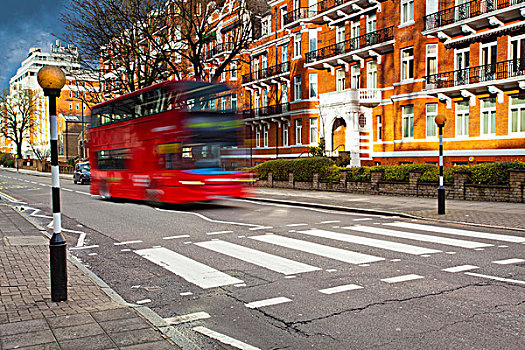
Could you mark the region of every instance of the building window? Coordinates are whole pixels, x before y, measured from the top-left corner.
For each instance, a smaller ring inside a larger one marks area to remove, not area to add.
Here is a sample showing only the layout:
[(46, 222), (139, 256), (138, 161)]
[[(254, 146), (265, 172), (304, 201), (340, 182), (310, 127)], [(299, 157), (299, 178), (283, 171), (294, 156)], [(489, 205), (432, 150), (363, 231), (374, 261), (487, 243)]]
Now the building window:
[(231, 95), (231, 110), (233, 111), (237, 111), (237, 94), (235, 93)]
[(343, 53), (344, 51), (345, 34), (345, 25), (343, 24), (336, 27), (336, 36), (337, 52), (339, 53)]
[(426, 0), (426, 14), (429, 15), (438, 12), (438, 0)]
[(69, 110), (72, 110), (73, 108), (73, 104), (71, 103), (69, 103)]
[(295, 122), (295, 141), (296, 145), (298, 145), (302, 144), (302, 120), (300, 119), (296, 119)]
[(428, 76), (433, 75), (438, 73), (437, 60), (437, 55), (438, 45), (436, 44), (428, 44), (426, 47), (426, 75)]
[(283, 28), (286, 20), (287, 10), (287, 6), (285, 6), (281, 8), (281, 28)]
[(377, 115), (376, 117), (377, 121), (377, 139), (378, 141), (383, 139), (383, 134), (382, 121), (382, 117), (381, 115)]
[(255, 90), (254, 93), (254, 99), (253, 106), (255, 113), (254, 113), (257, 117), (259, 114), (259, 110), (260, 106), (259, 99), (259, 94), (258, 90)]
[(337, 69), (336, 72), (336, 91), (343, 91), (345, 88), (345, 73), (344, 69)]
[(309, 35), (309, 52), (317, 51), (317, 29), (310, 29), (308, 33)]
[(358, 64), (351, 66), (351, 89), (359, 89), (360, 87), (360, 68)]
[(313, 145), (317, 145), (318, 143), (317, 139), (318, 135), (318, 118), (310, 118), (309, 121), (310, 123), (309, 128), (310, 144)]
[(226, 97), (222, 97), (221, 100), (221, 110), (224, 111), (226, 110)]
[(437, 135), (437, 126), (435, 122), (435, 118), (437, 115), (437, 111), (438, 107), (437, 103), (428, 103), (430, 104), (426, 104), (426, 137), (436, 137)]
[(402, 81), (406, 80), (413, 79), (414, 64), (413, 47), (409, 47), (402, 50), (401, 51), (401, 79)]
[(496, 98), (486, 98), (481, 100), (481, 135), (492, 135), (496, 133)]
[(525, 95), (516, 95), (511, 97), (511, 112), (510, 133), (521, 133), (525, 132)]
[(272, 17), (268, 16), (262, 19), (262, 36), (266, 36), (271, 34), (271, 18)]
[(465, 137), (469, 135), (469, 101), (459, 101), (461, 102), (456, 102), (455, 107), (455, 117), (456, 137)]
[(72, 98), (72, 92), (73, 91), (69, 90), (69, 98)]
[(316, 73), (313, 73), (309, 74), (309, 98), (317, 98), (318, 96), (318, 88), (317, 75)]
[(288, 90), (287, 83), (283, 83), (281, 86), (281, 102), (283, 106), (283, 112), (286, 112), (288, 107), (287, 105), (288, 101)]
[(79, 110), (80, 108), (80, 106), (78, 102), (76, 105), (76, 110)]
[(364, 129), (366, 126), (366, 117), (364, 113), (360, 113), (358, 119), (358, 124), (359, 128)]
[(294, 101), (300, 100), (301, 98), (301, 77), (302, 76), (298, 75), (293, 78), (294, 84)]
[(402, 123), (403, 131), (403, 138), (413, 138), (414, 134), (414, 106), (412, 105), (405, 105), (407, 106), (402, 106), (402, 113), (403, 125)]
[(294, 37), (294, 58), (299, 58), (301, 55), (301, 33), (296, 33)]
[(367, 63), (367, 88), (370, 89), (376, 89), (377, 87), (377, 61), (373, 60)]
[(409, 22), (414, 20), (414, 0), (401, 0), (401, 24)]
[(236, 80), (237, 78), (237, 63), (236, 61), (232, 61), (230, 64), (230, 79), (232, 80)]
[(263, 143), (264, 147), (268, 147), (268, 126), (264, 126), (263, 129)]
[(289, 135), (288, 124), (284, 124), (283, 127), (282, 133), (283, 142), (282, 140), (282, 145), (285, 147), (289, 146)]
[(256, 130), (255, 141), (256, 139), (256, 146), (257, 148), (260, 147), (261, 143), (260, 141), (261, 141), (260, 129), (258, 127)]

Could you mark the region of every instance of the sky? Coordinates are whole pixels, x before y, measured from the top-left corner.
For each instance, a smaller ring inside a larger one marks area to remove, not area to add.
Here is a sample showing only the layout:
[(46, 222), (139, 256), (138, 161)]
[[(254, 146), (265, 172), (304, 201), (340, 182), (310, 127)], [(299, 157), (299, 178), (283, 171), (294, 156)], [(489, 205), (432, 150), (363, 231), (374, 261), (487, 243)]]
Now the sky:
[(58, 20), (59, 16), (68, 0), (2, 0), (2, 4), (0, 12), (0, 89), (9, 87), (9, 79), (15, 74), (21, 63), (27, 56), (30, 47), (39, 47), (46, 51), (50, 51), (50, 44), (55, 42), (56, 38), (51, 34), (57, 34), (63, 31), (62, 23)]

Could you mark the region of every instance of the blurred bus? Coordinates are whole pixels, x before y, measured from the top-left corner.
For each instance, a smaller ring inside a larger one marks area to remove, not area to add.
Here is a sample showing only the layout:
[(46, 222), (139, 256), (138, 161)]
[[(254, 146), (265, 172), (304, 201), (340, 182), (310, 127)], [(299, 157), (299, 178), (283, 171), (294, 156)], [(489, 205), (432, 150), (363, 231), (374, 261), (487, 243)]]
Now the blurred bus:
[(89, 148), (91, 167), (91, 193), (102, 196), (144, 200), (154, 202), (179, 203), (217, 199), (225, 197), (243, 197), (247, 195), (248, 185), (252, 180), (251, 174), (233, 169), (238, 163), (227, 163), (232, 159), (238, 159), (243, 141), (242, 124), (235, 113), (236, 97), (226, 85), (186, 81), (167, 81), (119, 97), (94, 106), (92, 112), (92, 124), (89, 130)]

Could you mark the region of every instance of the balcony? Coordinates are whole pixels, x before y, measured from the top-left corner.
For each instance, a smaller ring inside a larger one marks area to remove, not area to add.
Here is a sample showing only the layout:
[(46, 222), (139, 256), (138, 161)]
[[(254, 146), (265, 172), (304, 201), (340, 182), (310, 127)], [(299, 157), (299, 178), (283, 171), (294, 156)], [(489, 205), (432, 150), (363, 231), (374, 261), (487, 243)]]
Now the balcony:
[(313, 16), (316, 14), (316, 10), (314, 6), (311, 7), (313, 8), (308, 7), (304, 7), (298, 8), (292, 11), (287, 13), (284, 19), (284, 27), (288, 27), (297, 22), (308, 19), (308, 18)]
[(509, 60), (492, 64), (473, 67), (425, 76), (426, 90), (431, 93), (450, 93), (453, 95), (460, 95), (462, 90), (469, 90), (473, 92), (486, 92), (488, 86), (501, 87), (508, 89), (516, 88), (525, 84), (525, 58), (521, 59)]
[(242, 112), (243, 119), (251, 119), (249, 120), (263, 119), (267, 117), (274, 117), (280, 115), (287, 114), (290, 110), (289, 103), (282, 103), (278, 104), (251, 109), (247, 109)]
[(232, 51), (235, 47), (235, 43), (233, 42), (222, 42), (224, 43), (219, 43), (217, 44), (211, 49), (206, 53), (206, 59), (210, 59), (227, 53)]
[(273, 79), (281, 77), (289, 78), (290, 70), (290, 63), (288, 60), (287, 62), (283, 62), (279, 64), (250, 73), (242, 76), (242, 85), (252, 84), (253, 85), (257, 85), (257, 82), (263, 82), (268, 79)]
[(381, 102), (382, 98), (382, 94), (380, 89), (370, 88), (363, 88), (359, 89), (346, 89), (344, 90), (321, 94), (319, 95), (320, 103), (320, 107), (327, 107), (345, 104), (349, 104), (369, 106), (373, 106), (377, 105)]
[(525, 0), (475, 0), (469, 2), (445, 9), (435, 13), (425, 16), (425, 29), (422, 34), (426, 35), (441, 32), (449, 37), (460, 35), (465, 32), (467, 33), (491, 26), (496, 26), (509, 21), (522, 18), (521, 9), (525, 8)]
[(358, 60), (370, 56), (370, 49), (379, 55), (393, 50), (394, 38), (394, 27), (392, 26), (380, 30), (362, 35), (358, 37), (352, 38), (339, 43), (333, 44), (317, 50), (308, 52), (306, 55), (305, 67), (323, 66), (325, 63), (331, 66)]
[(373, 6), (378, 6), (378, 3), (385, 0), (374, 1), (374, 0), (323, 0), (310, 7), (310, 16), (307, 22), (318, 24), (322, 24), (332, 22), (336, 22), (337, 20), (370, 10)]

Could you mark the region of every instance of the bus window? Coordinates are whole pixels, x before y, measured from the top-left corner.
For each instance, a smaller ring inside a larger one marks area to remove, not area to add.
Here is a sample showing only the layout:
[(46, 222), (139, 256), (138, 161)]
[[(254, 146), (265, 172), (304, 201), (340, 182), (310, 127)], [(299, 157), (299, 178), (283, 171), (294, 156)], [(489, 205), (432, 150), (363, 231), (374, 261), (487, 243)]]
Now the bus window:
[(105, 150), (97, 152), (97, 168), (100, 170), (126, 170), (128, 167), (129, 153), (129, 149), (113, 149), (111, 150)]

